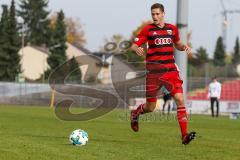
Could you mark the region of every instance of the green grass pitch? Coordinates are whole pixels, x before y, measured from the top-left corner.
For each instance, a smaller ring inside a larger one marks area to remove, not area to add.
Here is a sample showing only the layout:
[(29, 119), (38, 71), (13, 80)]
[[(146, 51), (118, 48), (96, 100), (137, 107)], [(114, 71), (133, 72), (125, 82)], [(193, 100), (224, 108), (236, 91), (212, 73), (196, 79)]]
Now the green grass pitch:
[[(168, 119), (165, 117), (160, 117), (158, 113), (146, 116), (141, 119), (140, 130), (138, 133), (131, 132), (127, 112), (119, 109), (101, 117), (87, 122), (71, 122), (59, 120), (54, 114), (54, 110), (46, 107), (34, 107), (0, 106), (0, 160), (72, 160), (76, 159), (83, 160), (217, 160), (240, 160), (240, 120), (231, 120), (227, 117), (213, 118), (209, 116), (191, 116), (188, 129), (197, 131), (198, 136), (196, 140), (186, 147), (181, 145), (179, 128), (178, 123), (172, 116)], [(69, 144), (68, 137), (72, 130), (79, 128), (83, 129), (89, 133), (89, 141), (88, 145), (81, 147), (77, 147)]]

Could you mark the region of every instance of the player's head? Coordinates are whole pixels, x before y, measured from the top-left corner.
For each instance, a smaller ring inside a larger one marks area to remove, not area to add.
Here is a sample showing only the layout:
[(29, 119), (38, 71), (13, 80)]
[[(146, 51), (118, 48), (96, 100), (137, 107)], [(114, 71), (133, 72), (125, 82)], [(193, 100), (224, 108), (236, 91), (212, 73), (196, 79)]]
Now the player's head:
[(212, 79), (213, 82), (216, 82), (217, 81), (217, 77), (215, 75)]
[(164, 6), (162, 4), (156, 3), (152, 5), (151, 8), (151, 13), (154, 24), (158, 25), (160, 22), (164, 20), (165, 13), (164, 10)]

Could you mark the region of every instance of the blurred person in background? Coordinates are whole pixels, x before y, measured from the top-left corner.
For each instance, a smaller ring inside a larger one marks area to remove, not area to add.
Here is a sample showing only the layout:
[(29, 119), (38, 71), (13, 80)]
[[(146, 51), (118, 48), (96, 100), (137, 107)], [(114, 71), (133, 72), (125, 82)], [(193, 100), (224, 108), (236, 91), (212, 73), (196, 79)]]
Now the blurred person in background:
[[(212, 81), (209, 85), (208, 90), (208, 98), (210, 98), (211, 108), (212, 117), (216, 116), (217, 118), (219, 115), (219, 102), (221, 95), (221, 84), (222, 83), (218, 82), (216, 77), (213, 77)], [(216, 114), (214, 114), (214, 104), (216, 101), (216, 105), (217, 111), (216, 109)]]
[(163, 106), (162, 113), (165, 114), (165, 108), (167, 105), (168, 116), (170, 114), (171, 104), (171, 102), (172, 98), (170, 93), (166, 93), (168, 94), (164, 93), (163, 96), (164, 103)]

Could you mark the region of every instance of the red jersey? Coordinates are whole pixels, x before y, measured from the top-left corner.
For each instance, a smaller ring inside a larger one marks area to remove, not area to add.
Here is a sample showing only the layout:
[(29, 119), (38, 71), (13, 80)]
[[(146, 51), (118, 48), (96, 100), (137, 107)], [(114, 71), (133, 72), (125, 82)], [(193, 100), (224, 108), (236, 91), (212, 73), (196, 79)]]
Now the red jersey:
[(164, 27), (162, 28), (161, 28), (154, 24), (150, 24), (146, 25), (135, 39), (133, 43), (139, 46), (147, 42), (148, 46), (148, 49), (146, 57), (146, 62), (152, 63), (156, 63), (161, 64), (161, 68), (170, 69), (176, 70), (177, 68), (175, 63), (174, 54), (174, 43), (180, 41), (178, 29), (175, 25), (165, 23)]

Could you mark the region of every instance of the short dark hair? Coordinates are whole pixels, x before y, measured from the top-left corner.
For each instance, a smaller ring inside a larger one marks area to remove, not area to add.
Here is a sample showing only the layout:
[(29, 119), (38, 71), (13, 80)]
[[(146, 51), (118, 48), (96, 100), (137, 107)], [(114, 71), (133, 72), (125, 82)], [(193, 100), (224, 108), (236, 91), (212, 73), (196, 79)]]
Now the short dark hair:
[(164, 6), (163, 5), (159, 3), (156, 3), (151, 6), (151, 10), (159, 8), (163, 13), (164, 11)]

